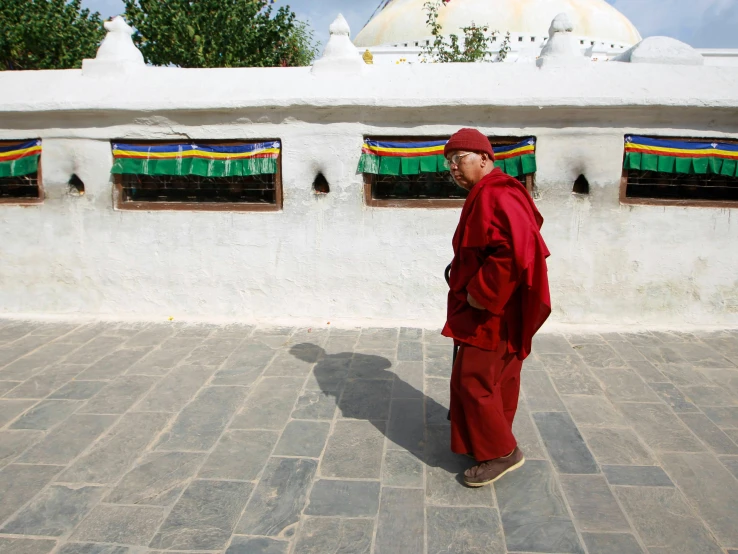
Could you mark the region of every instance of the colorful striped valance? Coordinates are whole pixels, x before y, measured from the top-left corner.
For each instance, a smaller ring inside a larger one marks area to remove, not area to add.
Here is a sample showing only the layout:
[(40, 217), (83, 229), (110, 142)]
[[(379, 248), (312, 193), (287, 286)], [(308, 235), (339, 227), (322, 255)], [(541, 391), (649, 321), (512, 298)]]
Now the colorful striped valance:
[(495, 155), (495, 165), (509, 175), (515, 177), (535, 173), (537, 169), (535, 155), (535, 138), (531, 137), (515, 145), (499, 146), (493, 146), (493, 151)]
[(0, 178), (7, 177), (15, 177), (22, 176), (34, 173), (38, 171), (38, 163), (41, 153), (41, 140), (33, 140), (25, 142), (8, 144), (0, 142)]
[[(384, 175), (412, 175), (448, 171), (449, 167), (443, 153), (447, 139), (440, 140), (413, 142), (395, 142), (368, 140), (364, 143), (358, 169), (358, 173), (366, 173)], [(515, 177), (536, 172), (535, 151), (535, 138), (529, 138), (517, 144), (492, 147), (495, 154), (495, 165), (510, 175)]]
[(177, 175), (196, 175), (206, 177), (223, 177), (273, 174), (277, 172), (277, 165), (281, 147), (280, 140), (258, 143), (248, 143), (225, 145), (209, 145), (189, 143), (158, 145), (152, 144), (130, 144), (116, 143), (112, 144), (114, 160), (113, 174)]
[(690, 142), (667, 139), (656, 139), (637, 136), (625, 136), (625, 153), (624, 168), (629, 169), (669, 173), (690, 174), (704, 174), (709, 173), (721, 175), (738, 177), (738, 144), (733, 144), (714, 142)]

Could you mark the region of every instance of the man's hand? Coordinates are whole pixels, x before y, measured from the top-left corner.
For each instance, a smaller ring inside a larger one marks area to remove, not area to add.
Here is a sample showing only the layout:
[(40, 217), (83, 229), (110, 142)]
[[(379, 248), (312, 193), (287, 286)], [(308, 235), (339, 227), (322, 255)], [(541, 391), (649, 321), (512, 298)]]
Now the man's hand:
[(485, 310), (486, 308), (481, 304), (469, 293), (467, 295), (467, 301), (470, 306), (476, 309), (481, 310)]

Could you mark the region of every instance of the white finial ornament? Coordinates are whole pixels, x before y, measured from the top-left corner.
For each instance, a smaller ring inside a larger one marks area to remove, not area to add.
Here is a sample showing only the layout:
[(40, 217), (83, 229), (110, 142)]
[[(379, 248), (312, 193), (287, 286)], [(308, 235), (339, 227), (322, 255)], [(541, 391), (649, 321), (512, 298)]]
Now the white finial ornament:
[(313, 64), (312, 73), (330, 72), (359, 72), (365, 70), (367, 65), (357, 49), (350, 40), (350, 28), (346, 20), (341, 13), (330, 26), (330, 37), (323, 53), (323, 56)]
[(339, 14), (329, 28), (330, 35), (343, 36), (350, 37), (350, 28), (347, 21), (342, 14)]
[(551, 64), (556, 65), (581, 65), (589, 61), (583, 54), (573, 34), (574, 27), (567, 13), (560, 13), (554, 19), (551, 24), (549, 31), (549, 38), (542, 50), (537, 63), (538, 67)]
[(134, 44), (132, 38), (134, 31), (121, 16), (117, 16), (111, 20), (104, 22), (104, 27), (108, 32), (97, 51), (96, 58), (83, 60), (83, 74), (112, 74), (125, 73), (145, 66), (143, 55)]

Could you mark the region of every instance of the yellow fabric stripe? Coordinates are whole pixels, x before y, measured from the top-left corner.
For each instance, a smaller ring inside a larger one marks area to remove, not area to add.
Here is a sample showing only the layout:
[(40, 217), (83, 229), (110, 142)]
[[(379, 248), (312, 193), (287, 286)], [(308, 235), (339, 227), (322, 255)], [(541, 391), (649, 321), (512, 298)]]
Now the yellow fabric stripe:
[(503, 156), (505, 157), (518, 155), (519, 154), (534, 153), (535, 149), (534, 145), (526, 145), (526, 146), (505, 152), (495, 153), (496, 157), (499, 156)]
[(254, 157), (258, 155), (271, 154), (277, 156), (280, 150), (277, 148), (272, 148), (252, 152), (240, 153), (224, 153), (206, 152), (197, 150), (193, 150), (181, 152), (142, 152), (119, 150), (113, 150), (114, 157), (120, 157), (150, 159), (166, 159), (187, 158), (196, 157), (208, 159), (237, 159)]
[[(396, 148), (374, 147), (364, 143), (363, 148), (379, 154), (384, 153), (407, 153), (428, 154), (432, 155), (437, 154), (439, 155), (443, 153), (444, 147), (442, 146), (434, 147), (412, 148), (404, 148), (400, 149)], [(535, 152), (535, 146), (531, 145), (527, 145), (519, 148), (498, 154), (499, 156), (510, 157), (523, 154)]]
[(414, 153), (432, 155), (442, 154), (444, 150), (444, 146), (413, 148), (392, 148), (373, 146), (364, 143), (363, 148), (378, 153)]
[(42, 149), (41, 145), (37, 145), (32, 147), (24, 149), (14, 150), (0, 153), (0, 158), (5, 157), (22, 155), (39, 154), (41, 153)]
[(733, 157), (738, 156), (738, 152), (715, 149), (700, 149), (696, 150), (688, 149), (681, 149), (665, 147), (657, 147), (630, 143), (626, 147), (626, 151), (634, 151), (652, 153), (662, 153), (667, 154), (671, 153), (708, 156), (713, 155), (725, 155)]

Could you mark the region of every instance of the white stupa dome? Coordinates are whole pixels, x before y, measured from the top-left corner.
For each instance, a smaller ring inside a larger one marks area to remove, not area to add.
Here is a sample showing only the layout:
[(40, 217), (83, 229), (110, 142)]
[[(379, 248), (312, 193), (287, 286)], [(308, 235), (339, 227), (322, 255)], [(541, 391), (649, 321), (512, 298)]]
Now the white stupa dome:
[[(508, 31), (514, 36), (546, 37), (553, 18), (560, 13), (567, 13), (573, 25), (575, 35), (592, 39), (602, 43), (614, 43), (621, 47), (634, 45), (642, 39), (638, 30), (626, 17), (604, 0), (451, 0), (439, 9), (439, 20), (444, 35), (452, 34), (463, 35), (461, 28), (473, 22), (478, 25), (488, 25), (491, 30), (498, 30), (503, 35)], [(359, 48), (398, 44), (406, 44), (426, 39), (431, 35), (426, 23), (426, 13), (423, 7), (426, 0), (392, 0), (361, 31), (353, 42)]]

